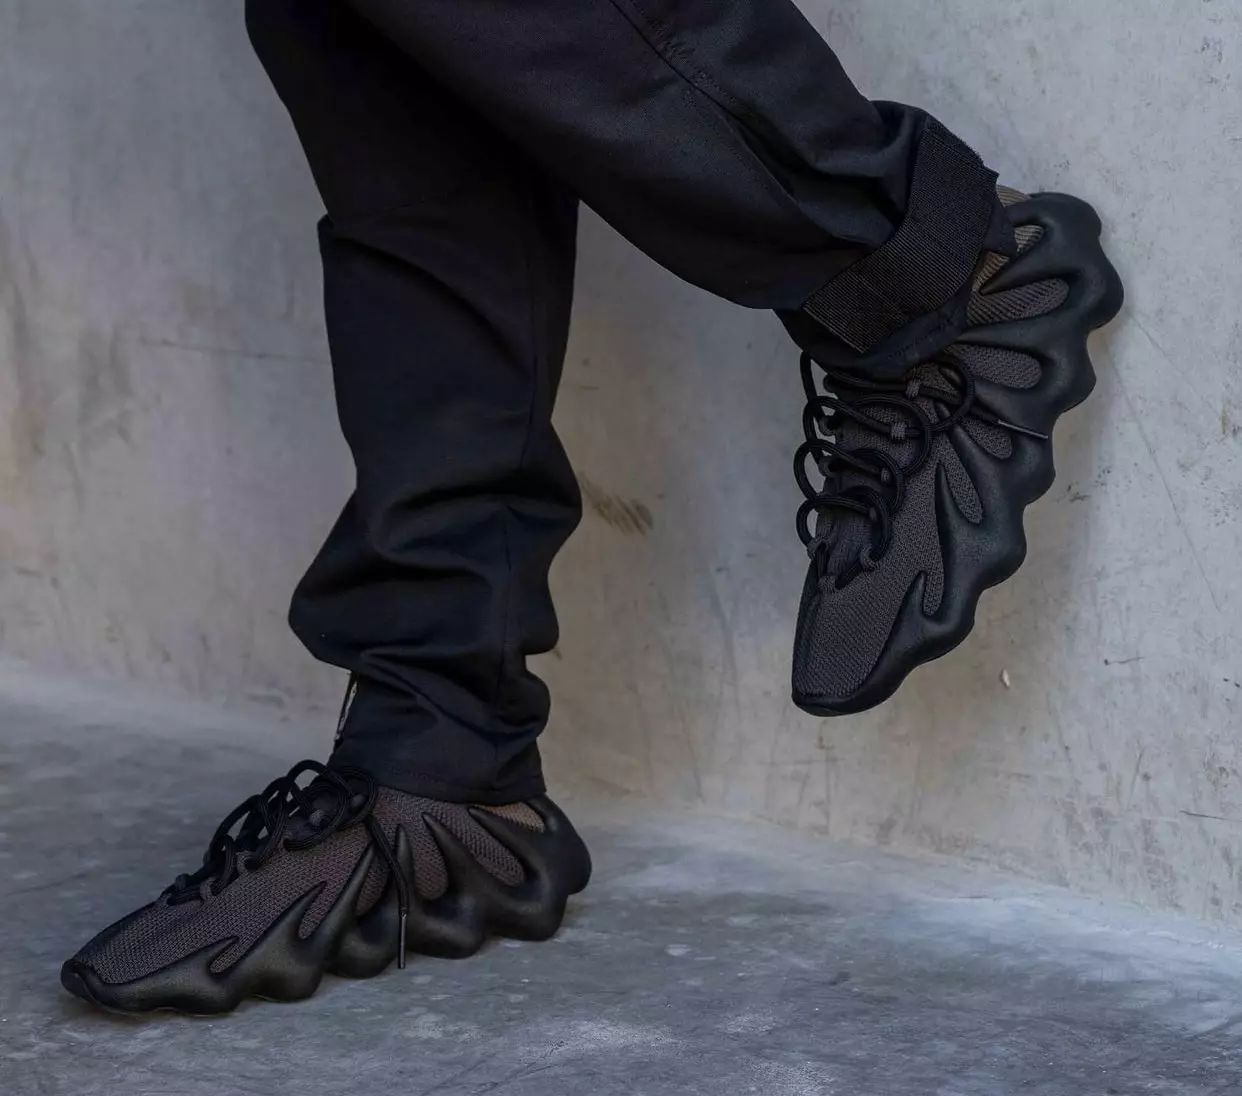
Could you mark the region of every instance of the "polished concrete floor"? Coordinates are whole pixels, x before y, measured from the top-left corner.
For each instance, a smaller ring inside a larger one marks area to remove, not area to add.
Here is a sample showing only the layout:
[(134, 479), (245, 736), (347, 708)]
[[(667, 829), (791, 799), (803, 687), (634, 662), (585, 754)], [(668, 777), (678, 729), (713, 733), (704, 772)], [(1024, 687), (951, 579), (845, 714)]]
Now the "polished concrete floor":
[(302, 752), (318, 748), (282, 726), (263, 733), (180, 713), (120, 710), (78, 697), (73, 703), (0, 702), (0, 1092), (7, 1096), (195, 1096), (404, 1093), (420, 1096), (659, 1096), (676, 1093), (874, 1096), (1175, 1096), (1242, 1094), (1242, 940), (1196, 924), (1080, 900), (1056, 891), (943, 863), (904, 861), (761, 825), (646, 811), (639, 802), (572, 802), (596, 854), (597, 876), (557, 941), (541, 945), (499, 943), (469, 962), (419, 961), (370, 982), (327, 981), (316, 998), (300, 1005), (251, 1004), (227, 1019), (128, 1021), (92, 1012), (57, 985), (59, 962), (104, 923), (150, 897), (195, 860), (219, 816)]

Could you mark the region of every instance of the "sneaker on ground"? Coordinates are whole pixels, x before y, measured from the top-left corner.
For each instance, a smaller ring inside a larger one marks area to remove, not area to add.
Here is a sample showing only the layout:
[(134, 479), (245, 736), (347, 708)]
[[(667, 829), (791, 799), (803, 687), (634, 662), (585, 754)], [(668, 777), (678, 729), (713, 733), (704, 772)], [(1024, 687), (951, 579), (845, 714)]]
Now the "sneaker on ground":
[(368, 773), (305, 761), (229, 814), (211, 840), (201, 870), (178, 878), (158, 899), (103, 930), (62, 967), (61, 982), (69, 991), (99, 1007), (136, 1014), (165, 1008), (198, 1015), (228, 1012), (249, 996), (285, 1001), (312, 996), (325, 972), (351, 977), (374, 976), (411, 952), (455, 958), (473, 955), (490, 935), (542, 941), (558, 931), (568, 896), (585, 888), (591, 871), (588, 851), (562, 812), (545, 797), (505, 806), (479, 807), (427, 799), (380, 786)]

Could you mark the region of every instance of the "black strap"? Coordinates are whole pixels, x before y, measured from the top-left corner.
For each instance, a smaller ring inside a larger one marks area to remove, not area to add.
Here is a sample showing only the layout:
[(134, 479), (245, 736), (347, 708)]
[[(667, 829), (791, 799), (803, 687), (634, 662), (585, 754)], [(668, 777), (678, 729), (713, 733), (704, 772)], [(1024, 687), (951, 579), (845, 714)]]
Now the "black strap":
[(997, 175), (985, 166), (978, 155), (937, 121), (927, 119), (916, 156), (908, 209), (901, 226), (883, 246), (848, 268), (813, 294), (804, 304), (802, 310), (858, 352), (867, 353), (911, 321), (935, 312), (955, 297), (972, 275), (995, 209)]

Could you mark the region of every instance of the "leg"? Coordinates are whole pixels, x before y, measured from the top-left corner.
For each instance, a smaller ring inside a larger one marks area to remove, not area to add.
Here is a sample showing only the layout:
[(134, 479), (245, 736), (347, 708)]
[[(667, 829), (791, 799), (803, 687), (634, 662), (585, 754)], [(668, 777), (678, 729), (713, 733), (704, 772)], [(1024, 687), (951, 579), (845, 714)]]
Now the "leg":
[(357, 489), (294, 597), (290, 623), (314, 655), (355, 673), (355, 684), (333, 762), (370, 768), (409, 792), (462, 801), (504, 803), (543, 791), (535, 739), (548, 718), (547, 689), (525, 668), (525, 656), (552, 648), (557, 629), (547, 585), (548, 566), (579, 518), (578, 487), (550, 420), (569, 324), (577, 202), (507, 141), (428, 79), (362, 20), (330, 0), (304, 0), (301, 18), (285, 14), (286, 0), (255, 0), (248, 9), (254, 43), (298, 129), (329, 212), (320, 230), (328, 327), (341, 421), (357, 467)]
[(552, 645), (556, 626), (547, 589), (548, 563), (579, 517), (577, 487), (549, 420), (569, 321), (576, 202), (508, 143), (430, 82), (367, 23), (334, 0), (250, 0), (251, 35), (299, 129), (329, 212), (321, 227), (328, 321), (342, 422), (358, 466), (357, 490), (295, 598), (292, 623), (314, 653), (353, 670), (357, 687), (330, 766), (305, 761), (232, 812), (217, 829), (200, 870), (179, 877), (157, 900), (102, 932), (61, 968), (64, 987), (93, 1003), (128, 1013), (170, 1008), (196, 1013), (226, 1012), (250, 995), (286, 1000), (309, 996), (326, 969), (349, 976), (374, 975), (412, 951), (450, 957), (470, 955), (492, 934), (543, 940), (558, 928), (568, 896), (587, 885), (590, 857), (568, 820), (545, 796), (534, 741), (547, 716), (547, 692), (524, 668), (525, 655)]
[(827, 46), (787, 0), (347, 0), (407, 53), (486, 115), (645, 251), (685, 278), (742, 304), (775, 308), (803, 349), (807, 405), (796, 475), (807, 498), (799, 523), (811, 557), (795, 639), (793, 689), (797, 703), (821, 715), (857, 711), (885, 700), (914, 667), (951, 649), (970, 631), (981, 590), (1012, 575), (1024, 556), (1023, 510), (1053, 482), (1050, 436), (1056, 418), (1087, 396), (1094, 381), (1085, 338), (1121, 308), (1121, 285), (1099, 246), (1100, 220), (1081, 202), (1061, 196), (996, 195), (994, 174), (943, 128), (912, 108), (866, 102), (850, 84)]
[[(913, 362), (912, 342), (922, 349), (949, 341), (961, 326), (963, 303), (975, 260), (986, 242), (1003, 247), (1007, 239), (994, 190), (995, 175), (920, 110), (868, 102), (851, 83), (832, 52), (790, 0), (473, 0), (347, 0), (436, 78), (485, 115), (641, 249), (685, 279), (743, 305), (779, 310), (801, 345), (821, 351), (837, 348), (825, 332), (841, 326), (852, 358)], [(842, 317), (834, 306), (844, 288), (858, 295), (858, 279), (850, 276), (812, 317), (801, 312), (828, 283), (887, 244), (884, 300), (859, 302), (875, 320), (860, 344), (856, 311)], [(909, 321), (918, 321), (897, 340), (888, 339)]]

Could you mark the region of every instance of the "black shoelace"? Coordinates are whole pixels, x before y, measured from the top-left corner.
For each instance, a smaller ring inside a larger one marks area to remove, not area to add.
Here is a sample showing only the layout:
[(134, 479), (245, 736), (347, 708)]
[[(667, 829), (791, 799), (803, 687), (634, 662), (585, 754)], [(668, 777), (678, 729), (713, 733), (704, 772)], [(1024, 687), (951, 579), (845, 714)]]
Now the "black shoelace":
[[(858, 515), (869, 521), (873, 532), (856, 557), (836, 573), (835, 585), (841, 588), (863, 571), (875, 569), (891, 546), (893, 519), (905, 500), (906, 484), (930, 459), (934, 438), (969, 418), (1044, 441), (1047, 435), (1000, 419), (977, 403), (976, 380), (964, 362), (940, 357), (935, 363), (945, 384), (909, 377), (875, 381), (854, 373), (824, 366), (804, 351), (800, 364), (803, 386), (807, 399), (803, 417), (805, 440), (794, 456), (795, 477), (805, 499), (797, 514), (798, 535), (820, 570), (821, 580), (829, 574), (828, 559), (833, 540), (832, 524), (822, 534), (808, 526), (808, 518), (837, 511)], [(867, 446), (846, 448), (834, 440), (834, 432), (845, 420), (895, 443), (915, 444), (914, 458), (903, 464), (882, 449)], [(846, 470), (867, 481), (836, 491), (826, 489), (830, 482)], [(811, 482), (807, 468), (809, 457), (825, 480), (825, 487), (817, 489)], [(818, 366), (824, 374), (822, 393), (817, 387), (811, 365)], [(896, 418), (881, 419), (870, 413), (884, 408), (897, 414)], [(929, 401), (937, 414), (933, 419), (918, 402)]]
[[(360, 769), (331, 768), (310, 759), (297, 764), (283, 777), (276, 779), (262, 792), (247, 799), (225, 817), (211, 839), (199, 872), (180, 875), (164, 893), (172, 905), (200, 898), (205, 885), (214, 896), (235, 880), (242, 871), (256, 870), (281, 850), (293, 852), (310, 849), (338, 832), (360, 824), (365, 826), (380, 856), (384, 859), (397, 888), (399, 919), (397, 950), (398, 966), (404, 968), (406, 961), (405, 935), (408, 917), (410, 886), (394, 851), (373, 813), (379, 791), (372, 776)], [(316, 775), (307, 787), (299, 786), (298, 779), (309, 772)]]

